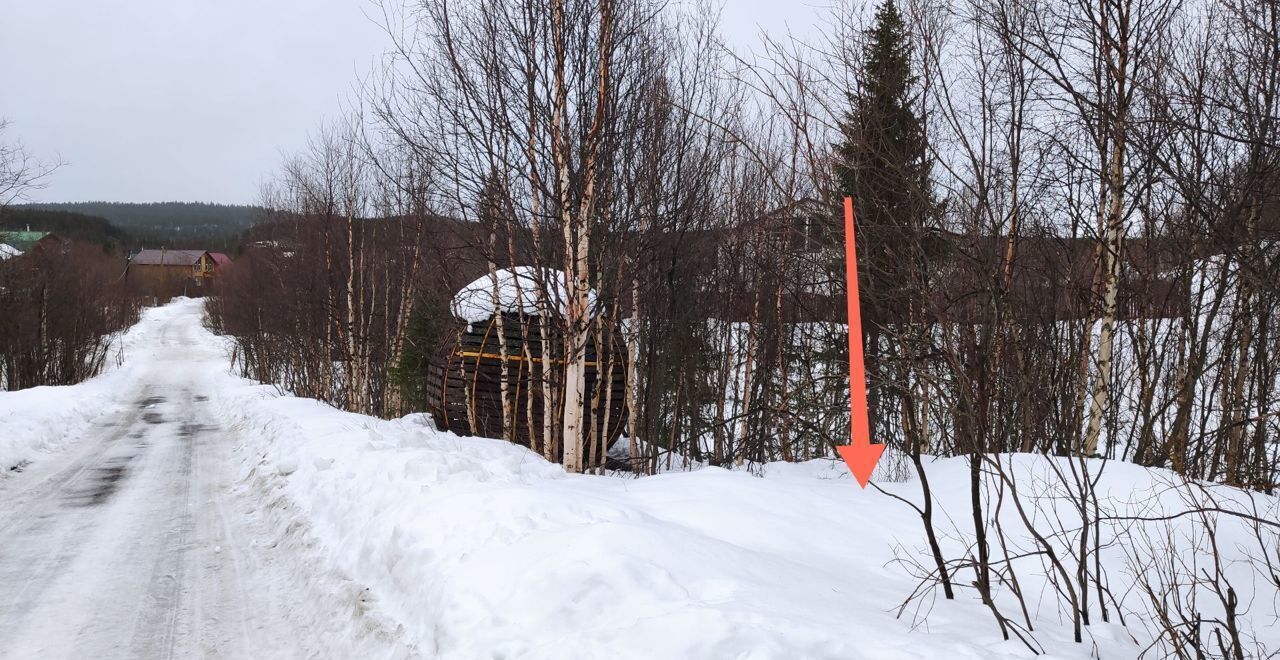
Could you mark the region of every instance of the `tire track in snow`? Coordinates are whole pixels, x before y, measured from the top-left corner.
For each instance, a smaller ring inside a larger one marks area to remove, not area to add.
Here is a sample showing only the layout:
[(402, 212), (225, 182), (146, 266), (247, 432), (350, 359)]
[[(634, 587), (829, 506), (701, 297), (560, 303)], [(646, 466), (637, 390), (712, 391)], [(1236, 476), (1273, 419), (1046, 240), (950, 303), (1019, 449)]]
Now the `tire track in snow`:
[(114, 404), (90, 423), (83, 437), (0, 482), (0, 656), (6, 659), (51, 658), (267, 658), (333, 657), (315, 639), (323, 636), (300, 625), (290, 609), (314, 594), (298, 587), (292, 558), (277, 557), (257, 539), (269, 534), (261, 525), (234, 511), (251, 509), (235, 491), (230, 449), (235, 439), (217, 426), (208, 405), (207, 360), (202, 363), (199, 310), (189, 302), (149, 312), (139, 328), (148, 340), (131, 358), (138, 381), (121, 389)]
[(25, 488), (0, 491), (0, 497), (5, 499), (5, 514), (0, 525), (0, 583), (6, 587), (0, 594), (0, 620), (8, 624), (0, 628), (0, 648), (6, 648), (10, 639), (24, 624), (26, 618), (53, 581), (78, 557), (88, 538), (76, 532), (90, 526), (94, 511), (68, 505), (81, 497), (86, 490), (82, 485), (130, 433), (137, 416), (126, 414), (123, 423), (113, 432), (108, 433), (101, 444), (83, 443), (85, 450), (73, 455), (71, 464), (44, 476), (35, 470), (23, 475), (36, 483)]

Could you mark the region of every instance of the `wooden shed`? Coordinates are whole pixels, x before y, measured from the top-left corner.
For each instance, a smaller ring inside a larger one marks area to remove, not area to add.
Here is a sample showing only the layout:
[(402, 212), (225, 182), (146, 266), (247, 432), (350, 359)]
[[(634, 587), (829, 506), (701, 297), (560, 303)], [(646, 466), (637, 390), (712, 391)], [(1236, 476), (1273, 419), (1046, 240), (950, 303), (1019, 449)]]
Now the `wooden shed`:
[[(514, 411), (511, 437), (506, 438), (556, 459), (563, 453), (559, 446), (546, 453), (542, 444), (542, 429), (547, 407), (542, 385), (543, 369), (548, 369), (554, 397), (560, 398), (563, 392), (564, 342), (557, 305), (544, 302), (559, 299), (558, 271), (544, 270), (541, 277), (532, 276), (533, 269), (519, 268), (500, 272), (495, 305), (494, 278), (486, 275), (459, 291), (452, 306), (456, 321), (428, 368), (426, 388), (430, 411), (438, 427), (458, 434), (498, 438), (504, 437), (502, 383), (503, 368), (506, 364), (508, 406)], [(608, 448), (620, 435), (626, 422), (627, 353), (621, 336), (598, 319), (593, 326), (599, 329), (588, 343), (586, 353), (586, 400), (584, 408), (584, 445), (589, 466), (602, 464)], [(540, 307), (550, 310), (546, 330), (549, 351), (544, 351), (542, 338), (544, 318), (536, 313), (539, 287), (549, 287), (551, 291)], [(563, 401), (556, 401), (552, 421), (556, 441), (561, 436)]]

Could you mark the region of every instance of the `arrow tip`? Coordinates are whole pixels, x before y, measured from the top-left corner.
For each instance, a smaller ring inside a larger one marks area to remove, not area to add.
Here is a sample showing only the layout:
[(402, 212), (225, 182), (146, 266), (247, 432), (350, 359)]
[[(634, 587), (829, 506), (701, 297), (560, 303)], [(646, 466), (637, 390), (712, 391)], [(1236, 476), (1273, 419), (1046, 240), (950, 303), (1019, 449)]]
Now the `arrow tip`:
[(839, 453), (858, 482), (864, 490), (869, 482), (872, 474), (885, 448), (885, 444), (867, 444), (855, 444), (836, 447)]

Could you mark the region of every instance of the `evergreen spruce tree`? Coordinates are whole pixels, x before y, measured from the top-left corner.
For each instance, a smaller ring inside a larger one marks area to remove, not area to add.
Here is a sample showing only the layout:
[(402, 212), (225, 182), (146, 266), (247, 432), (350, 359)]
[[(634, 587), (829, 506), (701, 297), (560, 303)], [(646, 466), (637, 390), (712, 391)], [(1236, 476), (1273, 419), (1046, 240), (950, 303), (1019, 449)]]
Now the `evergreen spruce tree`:
[[(927, 273), (924, 249), (925, 230), (934, 205), (929, 190), (930, 164), (923, 121), (917, 112), (918, 79), (912, 70), (912, 49), (906, 23), (894, 0), (882, 0), (861, 51), (859, 86), (848, 95), (849, 109), (840, 123), (841, 141), (835, 146), (834, 181), (838, 197), (852, 196), (856, 211), (856, 229), (865, 354), (869, 380), (869, 402), (873, 420), (885, 420), (884, 356), (885, 312), (891, 309), (898, 318), (915, 310), (922, 280)], [(877, 422), (878, 431), (886, 430)]]
[[(894, 263), (884, 259), (884, 253), (901, 246), (901, 239), (917, 236), (916, 232), (926, 225), (931, 206), (928, 183), (930, 167), (923, 123), (915, 109), (918, 79), (912, 72), (910, 41), (903, 18), (894, 0), (884, 0), (877, 10), (862, 53), (862, 68), (859, 89), (849, 94), (850, 108), (840, 125), (842, 140), (836, 147), (835, 178), (840, 195), (853, 197), (858, 213), (858, 235), (868, 240), (866, 257), (881, 270), (891, 270)], [(868, 273), (873, 279), (882, 280), (881, 273)]]

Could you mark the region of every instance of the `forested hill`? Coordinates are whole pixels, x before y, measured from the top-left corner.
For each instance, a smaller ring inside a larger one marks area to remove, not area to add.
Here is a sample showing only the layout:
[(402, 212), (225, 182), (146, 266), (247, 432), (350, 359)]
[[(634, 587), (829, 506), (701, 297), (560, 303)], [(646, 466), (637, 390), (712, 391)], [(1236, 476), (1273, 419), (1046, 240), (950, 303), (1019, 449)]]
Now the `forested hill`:
[(264, 209), (252, 206), (191, 202), (126, 203), (117, 202), (79, 202), (75, 203), (45, 203), (14, 206), (11, 210), (18, 211), (25, 209), (65, 211), (104, 218), (130, 234), (144, 247), (200, 248), (226, 250), (234, 245), (236, 236), (255, 222)]
[(64, 237), (100, 245), (111, 250), (129, 247), (133, 240), (129, 233), (112, 224), (106, 219), (73, 212), (10, 207), (0, 214), (0, 242), (5, 242), (5, 234), (12, 232), (32, 231), (37, 232), (51, 232)]

